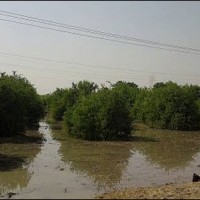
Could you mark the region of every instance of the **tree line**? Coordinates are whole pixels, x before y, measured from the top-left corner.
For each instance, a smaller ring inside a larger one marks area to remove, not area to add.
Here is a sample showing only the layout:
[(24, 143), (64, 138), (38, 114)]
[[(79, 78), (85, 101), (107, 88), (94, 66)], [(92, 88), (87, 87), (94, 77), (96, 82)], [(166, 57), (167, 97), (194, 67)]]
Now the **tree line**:
[(61, 89), (57, 88), (52, 94), (46, 96), (46, 102), (49, 114), (54, 120), (63, 122), (68, 134), (74, 137), (89, 140), (107, 140), (124, 139), (129, 137), (134, 129), (133, 122), (137, 121), (147, 124), (150, 128), (177, 130), (200, 130), (200, 87), (197, 85), (179, 85), (176, 83), (169, 81), (165, 83), (161, 82), (156, 83), (152, 88), (140, 88), (135, 83), (131, 82), (120, 81), (107, 87), (103, 86), (99, 87), (96, 83), (85, 80), (77, 83), (73, 83), (70, 88)]
[(77, 83), (72, 83), (72, 86), (68, 88), (57, 88), (53, 93), (39, 96), (32, 84), (25, 78), (15, 73), (8, 75), (1, 73), (0, 78), (0, 136), (10, 136), (22, 133), (27, 129), (33, 128), (38, 126), (38, 122), (48, 113), (48, 117), (56, 121), (62, 121), (68, 134), (73, 137), (89, 140), (109, 140), (126, 139), (130, 137), (134, 129), (134, 122), (141, 122), (147, 124), (150, 128), (177, 130), (200, 130), (200, 87), (197, 85), (182, 85), (169, 81), (165, 83), (161, 82), (156, 83), (153, 87), (147, 88), (139, 88), (138, 85), (132, 82), (119, 81), (107, 87), (103, 85), (99, 86), (95, 83), (84, 80)]

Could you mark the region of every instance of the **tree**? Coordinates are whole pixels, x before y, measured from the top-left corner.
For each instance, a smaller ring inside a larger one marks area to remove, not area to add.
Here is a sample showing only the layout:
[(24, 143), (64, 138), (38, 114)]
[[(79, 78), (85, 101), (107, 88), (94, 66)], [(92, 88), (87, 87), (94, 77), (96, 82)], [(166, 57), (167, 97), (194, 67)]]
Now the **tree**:
[(158, 88), (166, 86), (164, 85), (166, 84), (162, 82), (158, 82), (154, 84), (153, 87), (154, 88)]
[(135, 83), (131, 82), (118, 81), (117, 83), (112, 85), (113, 90), (117, 91), (117, 92), (121, 93), (121, 97), (125, 99), (123, 100), (126, 101), (128, 106), (129, 106), (131, 110), (131, 108), (134, 104), (136, 99), (137, 94), (138, 96), (139, 91), (138, 87)]
[(197, 102), (197, 96), (195, 96), (192, 87), (184, 86), (180, 86), (170, 81), (166, 83), (164, 87), (155, 87), (143, 96), (143, 100), (141, 102), (141, 95), (138, 96), (138, 101), (137, 99), (133, 109), (134, 113), (139, 112), (138, 116), (144, 122), (151, 127), (156, 128), (176, 130), (196, 130), (200, 128), (200, 121), (199, 108)]
[(148, 101), (147, 103), (149, 92), (151, 91), (147, 88), (140, 88), (137, 95), (134, 103), (131, 109), (131, 113), (133, 118), (138, 120), (142, 122), (145, 122), (146, 113), (148, 109)]
[(119, 81), (117, 82), (112, 86), (115, 87), (119, 85), (125, 85), (129, 86), (133, 88), (138, 88), (138, 85), (133, 82)]
[(121, 94), (115, 90), (102, 89), (96, 93), (94, 93), (86, 97), (82, 97), (78, 104), (74, 108), (71, 113), (71, 116), (65, 115), (64, 119), (66, 125), (68, 129), (68, 133), (73, 136), (79, 138), (89, 140), (112, 140), (117, 139), (121, 137), (126, 137), (131, 134), (132, 126), (132, 119), (126, 102)]
[(61, 89), (57, 88), (56, 91), (51, 94), (48, 100), (48, 103), (49, 111), (53, 119), (57, 121), (61, 121), (64, 113), (66, 109), (65, 100), (65, 96), (68, 91), (65, 89)]
[(0, 131), (0, 136), (6, 136), (15, 135), (23, 131), (28, 128), (32, 128), (38, 125), (39, 120), (43, 117), (44, 113), (44, 109), (40, 97), (37, 93), (35, 88), (31, 85), (27, 79), (23, 77), (16, 74), (10, 76), (3, 73), (0, 78), (0, 127), (1, 133)]
[(50, 95), (49, 104), (48, 102), (49, 111), (54, 120), (58, 121), (62, 121), (64, 113), (66, 112), (70, 113), (70, 112), (72, 108), (78, 101), (82, 96), (87, 96), (96, 91), (98, 88), (97, 84), (85, 80), (83, 81), (79, 81), (77, 84), (73, 83), (72, 82), (72, 87), (68, 89), (61, 89), (57, 88), (55, 92), (54, 92)]

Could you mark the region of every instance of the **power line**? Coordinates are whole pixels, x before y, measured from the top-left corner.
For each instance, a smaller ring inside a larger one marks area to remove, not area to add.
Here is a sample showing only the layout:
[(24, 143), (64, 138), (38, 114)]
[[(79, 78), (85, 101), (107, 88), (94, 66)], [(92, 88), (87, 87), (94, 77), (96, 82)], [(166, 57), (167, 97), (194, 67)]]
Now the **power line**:
[[(193, 48), (189, 47), (185, 47), (171, 44), (164, 43), (141, 39), (133, 37), (121, 35), (114, 33), (110, 33), (92, 29), (85, 28), (77, 26), (74, 26), (67, 24), (55, 22), (56, 21), (47, 20), (35, 17), (24, 15), (11, 12), (5, 11), (0, 10), (3, 14), (0, 14), (1, 15), (7, 16), (15, 18), (22, 19), (30, 21), (37, 22), (49, 25), (51, 25), (64, 28), (72, 29), (84, 32), (86, 32), (100, 35), (112, 37), (120, 39), (135, 41), (144, 43), (156, 45), (168, 47), (182, 49), (187, 50), (200, 52), (200, 49)], [(21, 16), (19, 17), (15, 17), (17, 16)], [(13, 16), (14, 14), (15, 16)]]
[(16, 57), (25, 58), (36, 60), (48, 61), (56, 63), (65, 64), (78, 65), (92, 68), (105, 69), (109, 70), (108, 69), (120, 71), (133, 72), (146, 73), (155, 74), (166, 75), (170, 75), (187, 76), (197, 76), (199, 77), (200, 75), (194, 74), (188, 74), (176, 73), (160, 72), (151, 71), (139, 70), (129, 69), (131, 70), (126, 69), (118, 68), (107, 66), (108, 67), (96, 65), (85, 64), (76, 62), (70, 62), (54, 60), (45, 58), (34, 57), (18, 55), (19, 54), (15, 54), (0, 52), (0, 55), (12, 56)]
[(136, 46), (138, 46), (150, 48), (164, 50), (175, 52), (179, 52), (189, 54), (200, 55), (200, 53), (193, 52), (187, 51), (178, 50), (174, 49), (169, 49), (161, 47), (155, 46), (151, 46), (143, 44), (134, 43), (128, 42), (112, 39), (105, 38), (96, 36), (88, 35), (80, 33), (72, 32), (64, 30), (57, 29), (43, 26), (41, 26), (33, 24), (21, 22), (13, 20), (11, 20), (0, 18), (0, 20), (8, 22), (10, 22), (18, 24), (30, 26), (39, 28), (46, 29), (53, 31), (65, 33), (81, 36), (82, 36), (95, 39), (99, 39), (109, 41), (121, 43)]
[[(0, 62), (0, 65), (4, 66), (6, 65), (8, 67), (13, 67), (11, 66), (19, 67), (28, 68), (25, 70), (30, 70), (28, 69), (32, 68), (37, 71), (53, 71), (55, 73), (61, 72), (63, 73), (59, 75), (69, 74), (82, 75), (84, 75), (81, 73), (65, 71), (56, 70), (50, 69), (40, 68), (31, 66), (27, 66), (19, 65), (8, 63), (4, 63)], [(115, 77), (114, 76), (108, 77), (106, 78), (104, 74), (104, 79), (116, 82), (116, 81), (120, 80), (122, 81), (126, 81), (128, 80), (133, 82), (138, 83), (138, 81), (150, 81), (150, 79), (148, 78), (144, 79), (146, 78), (140, 78), (138, 79), (134, 77), (128, 78), (130, 77), (119, 77), (121, 78)], [(83, 78), (81, 78), (81, 79), (77, 77), (75, 78), (81, 80), (83, 79), (92, 80), (90, 76), (88, 75), (90, 74), (86, 74), (89, 77), (85, 78), (87, 77)], [(57, 80), (61, 80), (61, 79), (49, 77), (45, 77), (45, 78), (50, 80), (53, 79)], [(92, 78), (96, 77), (94, 78), (97, 79), (95, 78), (102, 80), (102, 76), (97, 77), (97, 76), (95, 77), (93, 73)], [(193, 81), (193, 79), (189, 80), (186, 81)], [(67, 80), (69, 80), (68, 77)], [(171, 79), (170, 79), (168, 80), (173, 80)], [(72, 80), (71, 78), (70, 80)], [(74, 82), (74, 79), (73, 80)], [(88, 78), (90, 79), (87, 78), (90, 77)]]
[[(130, 78), (126, 77), (121, 77), (119, 78), (111, 76), (112, 77), (107, 78), (104, 76), (103, 75), (104, 79), (116, 82), (116, 81), (120, 80), (122, 81), (126, 81), (128, 80), (133, 82), (138, 83), (138, 81), (150, 81), (150, 79), (140, 78), (138, 79), (134, 77)], [(1, 63), (0, 61), (0, 65), (4, 66), (7, 65), (7, 67), (13, 67), (11, 66), (19, 67), (28, 68), (25, 70), (30, 70), (28, 69), (32, 68), (37, 71), (52, 71), (56, 73), (57, 72), (61, 72), (57, 70), (56, 70), (40, 68), (31, 66), (26, 66), (13, 64), (7, 63)], [(73, 72), (63, 71), (62, 70), (62, 74), (59, 75), (64, 75), (63, 73), (68, 74), (84, 75), (81, 73)], [(50, 80), (54, 79), (57, 80), (62, 80), (57, 78), (51, 77), (45, 77), (43, 75), (42, 79), (44, 77), (45, 79), (49, 79)], [(93, 80), (91, 78), (89, 75), (90, 78), (86, 77), (85, 78), (81, 78), (75, 77), (76, 79), (81, 80), (85, 79), (89, 80)], [(100, 77), (95, 77), (96, 80), (96, 78), (101, 80), (102, 82), (102, 75), (101, 77), (99, 76)], [(70, 80), (74, 81), (74, 79), (71, 79), (67, 78), (68, 82)], [(186, 81), (193, 81), (193, 79), (189, 80)], [(94, 78), (94, 75), (92, 75), (92, 78)], [(90, 74), (86, 74), (87, 76)], [(168, 79), (171, 80), (173, 79)]]
[(49, 62), (50, 61), (51, 62), (69, 64), (69, 63), (65, 61), (61, 61), (44, 58), (38, 57), (25, 56), (11, 53), (0, 52), (0, 54), (8, 56), (12, 56), (16, 57), (25, 58), (36, 60), (40, 60)]
[[(60, 72), (68, 74), (74, 74), (90, 76), (90, 74), (86, 74), (77, 72), (73, 72), (62, 70), (49, 69), (36, 67), (32, 66), (29, 66), (25, 65), (27, 66), (21, 65), (8, 63), (0, 62), (1, 65), (13, 66), (17, 67), (30, 68), (28, 69), (32, 68), (38, 70), (50, 71), (55, 72)], [(134, 77), (133, 78), (131, 77), (132, 78), (128, 77), (120, 77), (121, 80), (123, 78), (131, 80), (135, 79), (138, 80), (142, 80), (140, 79), (138, 79)], [(112, 79), (113, 77), (116, 78), (118, 77), (114, 77), (112, 74)], [(147, 79), (142, 79), (144, 80), (149, 80)], [(92, 76), (94, 77), (94, 74)], [(95, 78), (99, 78), (97, 77), (95, 77)], [(105, 78), (105, 73), (104, 76)], [(102, 76), (101, 77), (102, 79)]]

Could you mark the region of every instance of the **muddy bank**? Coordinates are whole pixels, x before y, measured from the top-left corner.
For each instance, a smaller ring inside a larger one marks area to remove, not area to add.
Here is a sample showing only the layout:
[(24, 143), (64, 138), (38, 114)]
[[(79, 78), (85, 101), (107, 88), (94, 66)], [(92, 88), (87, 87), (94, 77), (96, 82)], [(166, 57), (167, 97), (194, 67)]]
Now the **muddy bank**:
[(100, 195), (96, 196), (96, 199), (199, 199), (200, 197), (200, 184), (199, 182), (197, 183), (177, 184), (166, 185), (158, 187), (157, 187), (135, 188), (116, 191), (110, 192), (112, 193), (107, 193)]

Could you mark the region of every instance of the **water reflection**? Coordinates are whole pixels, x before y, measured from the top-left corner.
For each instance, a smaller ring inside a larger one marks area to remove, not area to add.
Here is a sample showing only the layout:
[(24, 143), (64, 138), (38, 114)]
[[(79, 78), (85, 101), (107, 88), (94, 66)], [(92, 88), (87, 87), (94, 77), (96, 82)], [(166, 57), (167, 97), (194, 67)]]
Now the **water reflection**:
[(27, 187), (29, 181), (31, 177), (31, 173), (28, 170), (28, 165), (35, 157), (35, 156), (39, 153), (42, 141), (42, 138), (38, 136), (37, 130), (32, 132), (27, 132), (27, 136), (19, 136), (15, 138), (0, 138), (0, 194), (3, 195), (8, 192), (9, 192)]
[(23, 162), (24, 162), (24, 158), (14, 156), (10, 156), (6, 155), (0, 153), (0, 163), (1, 163), (0, 167), (0, 171), (9, 171), (16, 168), (21, 167)]
[(75, 172), (79, 174), (85, 175), (91, 178), (98, 191), (102, 189), (106, 190), (106, 188), (113, 188), (116, 184), (120, 182), (124, 169), (127, 167), (129, 159), (132, 154), (132, 150), (131, 152), (132, 147), (131, 143), (125, 142), (119, 143), (121, 142), (92, 142), (79, 140), (68, 138), (66, 140), (66, 135), (60, 131), (55, 131), (54, 129), (53, 133), (55, 137), (59, 140), (61, 144), (60, 151), (63, 161), (70, 165), (71, 171)]
[(122, 187), (149, 185), (154, 184), (163, 184), (172, 181), (189, 181), (193, 172), (197, 170), (197, 164), (200, 160), (195, 156), (199, 155), (200, 139), (200, 132), (192, 132), (170, 131), (146, 129), (140, 129), (135, 131), (134, 141), (125, 142), (92, 142), (66, 138), (66, 135), (60, 130), (54, 130), (53, 133), (54, 137), (59, 140), (61, 144), (60, 151), (61, 156), (64, 162), (69, 164), (73, 172), (84, 175), (91, 178), (92, 182), (96, 185), (98, 190), (107, 190)]
[(12, 171), (6, 172), (8, 171), (0, 172), (0, 194), (2, 194), (2, 195), (8, 192), (13, 191), (17, 189), (21, 189), (27, 187), (29, 181), (31, 177), (31, 174), (29, 173), (27, 168), (18, 168)]
[(189, 132), (173, 131), (155, 130), (149, 129), (140, 130), (136, 131), (135, 135), (140, 136), (153, 138), (160, 142), (155, 143), (145, 142), (135, 143), (135, 149), (141, 153), (146, 156), (146, 158), (151, 164), (156, 165), (168, 172), (170, 171), (184, 169), (189, 166), (194, 159), (195, 155), (200, 151), (200, 133), (196, 132)]

